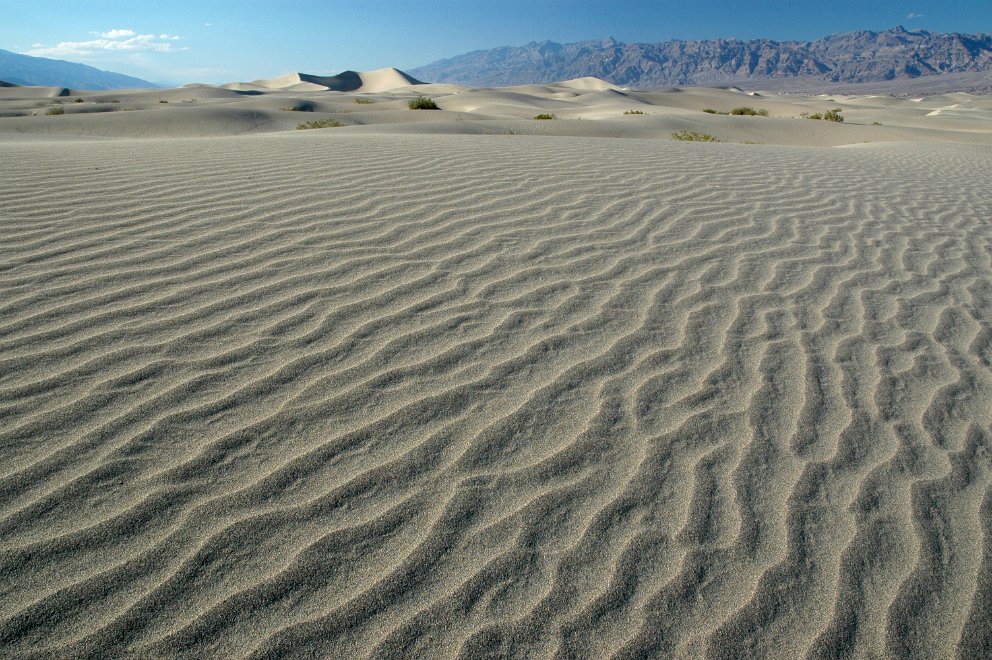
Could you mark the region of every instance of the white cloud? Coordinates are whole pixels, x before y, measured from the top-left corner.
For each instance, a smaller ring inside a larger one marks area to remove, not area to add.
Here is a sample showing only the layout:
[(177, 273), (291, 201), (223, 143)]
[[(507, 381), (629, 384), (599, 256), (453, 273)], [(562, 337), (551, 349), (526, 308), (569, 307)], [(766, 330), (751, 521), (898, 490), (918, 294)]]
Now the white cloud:
[(128, 29), (114, 29), (100, 34), (100, 36), (106, 38), (110, 39), (114, 39), (122, 37), (128, 37), (135, 36), (136, 33), (132, 30)]
[(25, 54), (44, 57), (84, 57), (111, 52), (151, 52), (168, 53), (186, 49), (174, 47), (173, 42), (182, 38), (178, 35), (161, 34), (157, 36), (153, 34), (136, 34), (133, 30), (116, 29), (101, 33), (101, 38), (82, 41), (66, 41), (50, 47), (37, 43)]
[(906, 17), (908, 19), (913, 19), (920, 18), (924, 17), (924, 15), (919, 13), (914, 12), (910, 12)]

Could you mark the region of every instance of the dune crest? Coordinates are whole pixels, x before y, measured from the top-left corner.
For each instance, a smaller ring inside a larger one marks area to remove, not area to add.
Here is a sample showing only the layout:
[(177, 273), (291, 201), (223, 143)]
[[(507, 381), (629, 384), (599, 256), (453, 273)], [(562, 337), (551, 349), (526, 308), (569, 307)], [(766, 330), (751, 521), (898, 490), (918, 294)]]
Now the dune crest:
[(371, 71), (358, 72), (349, 70), (333, 76), (323, 76), (301, 73), (291, 73), (276, 78), (256, 80), (249, 83), (228, 83), (223, 86), (229, 88), (262, 89), (289, 91), (327, 91), (350, 92), (381, 92), (412, 85), (419, 85), (423, 83), (395, 68), (388, 67)]

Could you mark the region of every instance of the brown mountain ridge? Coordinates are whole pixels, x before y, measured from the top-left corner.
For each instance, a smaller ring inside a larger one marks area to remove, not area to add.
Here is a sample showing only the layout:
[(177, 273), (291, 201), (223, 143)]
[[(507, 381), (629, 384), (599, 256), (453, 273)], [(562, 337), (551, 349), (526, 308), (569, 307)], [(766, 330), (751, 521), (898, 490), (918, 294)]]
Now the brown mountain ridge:
[(676, 85), (705, 85), (754, 81), (812, 81), (822, 83), (876, 83), (914, 79), (943, 74), (974, 74), (958, 85), (964, 91), (992, 91), (992, 82), (992, 34), (935, 33), (898, 27), (879, 32), (861, 31), (830, 35), (813, 41), (777, 41), (766, 39), (673, 40), (660, 43), (625, 43), (612, 39), (561, 44), (548, 41), (476, 51), (409, 70), (418, 79), (482, 86), (495, 86), (540, 83), (592, 75), (618, 85), (646, 88)]

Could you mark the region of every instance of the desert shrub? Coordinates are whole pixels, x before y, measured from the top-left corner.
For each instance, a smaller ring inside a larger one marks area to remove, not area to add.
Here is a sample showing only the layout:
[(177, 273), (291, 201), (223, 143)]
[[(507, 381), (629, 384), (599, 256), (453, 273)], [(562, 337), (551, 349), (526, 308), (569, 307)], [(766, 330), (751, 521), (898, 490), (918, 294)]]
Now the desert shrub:
[(875, 121), (871, 123), (873, 124), (872, 125), (880, 126), (882, 125), (881, 122)]
[(552, 120), (557, 119), (556, 115), (552, 114), (540, 113), (533, 118), (536, 120)]
[(299, 124), (296, 129), (299, 130), (329, 128), (344, 127), (346, 125), (334, 119), (322, 119), (320, 120), (313, 120)]
[(632, 110), (628, 110), (623, 113), (625, 115), (645, 115), (646, 113), (642, 111), (634, 109), (630, 109)]
[(705, 108), (702, 110), (704, 113), (713, 114), (718, 114), (716, 110), (711, 108)]
[(811, 113), (804, 112), (800, 114), (800, 117), (815, 120), (822, 120), (834, 122), (843, 122), (844, 118), (841, 116), (842, 108), (835, 108), (823, 113)]
[(355, 103), (360, 104), (372, 104), (375, 102), (371, 99), (362, 97), (357, 97), (359, 98), (355, 98)]
[(827, 121), (836, 122), (843, 122), (844, 118), (841, 116), (842, 108), (835, 108), (830, 110), (823, 114), (823, 120)]
[[(730, 115), (743, 116), (768, 116), (768, 110), (756, 110), (750, 107), (739, 107), (732, 109), (729, 113)], [(724, 115), (728, 113), (720, 113)]]
[(407, 102), (410, 110), (438, 110), (440, 109), (433, 99), (423, 96), (419, 96)]
[(162, 99), (158, 101), (161, 104), (167, 104), (170, 102), (167, 100)]
[(48, 109), (46, 113), (48, 115), (61, 115), (65, 113), (65, 109), (60, 106), (55, 106)]
[(83, 103), (85, 99), (81, 98), (77, 98), (73, 100), (76, 103)]
[(722, 141), (710, 134), (706, 133), (701, 133), (693, 131), (679, 131), (671, 134), (673, 140), (699, 142), (720, 142)]

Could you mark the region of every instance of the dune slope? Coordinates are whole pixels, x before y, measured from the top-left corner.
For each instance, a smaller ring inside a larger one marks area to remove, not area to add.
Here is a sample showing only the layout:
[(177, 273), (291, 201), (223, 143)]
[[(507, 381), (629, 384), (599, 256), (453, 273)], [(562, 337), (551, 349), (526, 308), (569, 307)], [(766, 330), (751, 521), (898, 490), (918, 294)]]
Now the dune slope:
[(934, 657), (987, 655), (992, 647), (992, 230), (991, 149), (957, 144), (823, 149), (558, 137), (347, 134), (343, 129), (208, 139), (9, 142), (0, 163), (0, 654), (12, 657), (551, 657)]

